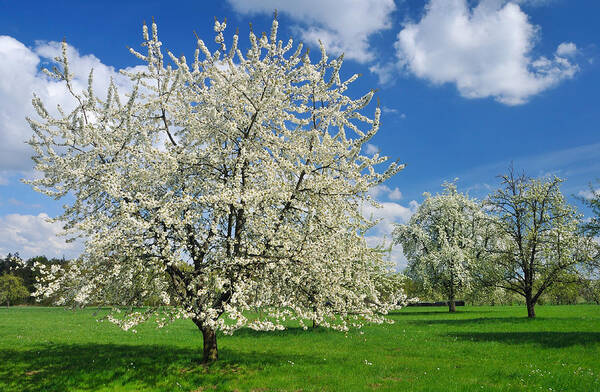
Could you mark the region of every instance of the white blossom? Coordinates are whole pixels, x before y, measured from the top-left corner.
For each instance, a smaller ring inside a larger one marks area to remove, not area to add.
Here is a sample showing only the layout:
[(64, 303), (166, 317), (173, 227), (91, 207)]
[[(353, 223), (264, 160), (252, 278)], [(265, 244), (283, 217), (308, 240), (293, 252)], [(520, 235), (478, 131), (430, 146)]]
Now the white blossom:
[(457, 191), (455, 183), (444, 183), (445, 193), (433, 196), (425, 194), (426, 198), (406, 225), (397, 225), (394, 234), (396, 243), (401, 244), (408, 261), (408, 275), (423, 283), (424, 288), (441, 292), (453, 303), (457, 295), (469, 288), (472, 282), (474, 267), (479, 263), (487, 233), (490, 218), (486, 216), (478, 202)]
[[(270, 33), (259, 38), (250, 32), (250, 48), (243, 53), (235, 33), (232, 46), (227, 49), (223, 35), (226, 24), (215, 21), (217, 50), (212, 53), (200, 38), (191, 64), (163, 50), (155, 23), (143, 29), (145, 52), (130, 51), (148, 65), (140, 71), (127, 74), (135, 87), (124, 95), (112, 83), (104, 98), (92, 90), (92, 72), (89, 89), (81, 92), (72, 90), (66, 54), (57, 59), (58, 66), (48, 74), (66, 83), (77, 104), (75, 111), (52, 118), (39, 98), (32, 99), (40, 119), (27, 119), (35, 133), (29, 143), (35, 150), (36, 169), (45, 175), (29, 182), (36, 190), (53, 197), (73, 196), (60, 218), (69, 234), (85, 238), (85, 253), (62, 271), (47, 271), (37, 295), (56, 296), (58, 303), (106, 303), (134, 308), (152, 298), (174, 307), (115, 313), (108, 319), (128, 329), (153, 316), (162, 325), (174, 318), (190, 318), (201, 327), (230, 333), (244, 325), (261, 330), (280, 330), (288, 320), (313, 320), (322, 326), (343, 330), (366, 321), (383, 322), (383, 315), (405, 300), (380, 251), (367, 247), (363, 235), (373, 224), (361, 216), (359, 206), (369, 202), (367, 191), (404, 168), (395, 161), (382, 174), (374, 169), (388, 158), (360, 155), (361, 149), (379, 130), (380, 108), (370, 117), (365, 113), (375, 91), (354, 99), (344, 94), (357, 74), (344, 81), (340, 73), (343, 57), (330, 60), (322, 47), (320, 60), (314, 64), (299, 43), (277, 41), (277, 20)], [(247, 318), (248, 311), (259, 309), (259, 318)]]

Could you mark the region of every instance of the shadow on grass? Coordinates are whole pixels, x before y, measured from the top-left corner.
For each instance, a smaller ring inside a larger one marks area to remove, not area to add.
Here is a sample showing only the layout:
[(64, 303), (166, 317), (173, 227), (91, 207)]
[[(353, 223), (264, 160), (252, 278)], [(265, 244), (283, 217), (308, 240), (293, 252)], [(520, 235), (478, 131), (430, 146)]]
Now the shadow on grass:
[(445, 310), (418, 311), (413, 311), (407, 310), (405, 311), (404, 309), (402, 310), (388, 313), (391, 315), (404, 316), (409, 317), (407, 316), (428, 315), (440, 315), (444, 314), (446, 315), (459, 314), (472, 313), (470, 312), (466, 312), (457, 310), (455, 313), (450, 313), (447, 309)]
[(409, 320), (405, 320), (405, 322), (415, 325), (433, 325), (466, 326), (476, 324), (482, 325), (487, 324), (522, 324), (539, 323), (551, 321), (562, 321), (566, 322), (571, 321), (581, 321), (581, 318), (566, 318), (538, 317), (534, 319), (530, 319), (525, 316), (523, 317), (482, 317), (459, 319), (429, 319)]
[(456, 333), (448, 334), (447, 336), (467, 341), (486, 342), (497, 342), (509, 344), (537, 344), (549, 348), (564, 348), (576, 345), (591, 345), (600, 344), (600, 333), (594, 332), (474, 332), (470, 333)]
[(339, 332), (333, 330), (328, 328), (322, 327), (317, 327), (315, 328), (309, 327), (305, 330), (301, 327), (291, 326), (293, 327), (287, 327), (283, 330), (269, 331), (260, 331), (254, 330), (250, 328), (243, 328), (239, 330), (235, 331), (234, 336), (245, 337), (261, 337), (263, 336), (268, 337), (271, 339), (274, 337), (305, 336), (313, 334), (338, 334)]
[(466, 308), (458, 307), (455, 313), (449, 312), (447, 307), (435, 307), (429, 308), (432, 310), (419, 310), (413, 311), (413, 309), (428, 309), (421, 307), (405, 307), (400, 310), (396, 311), (390, 312), (390, 315), (396, 315), (405, 317), (409, 317), (413, 315), (429, 315), (431, 316), (444, 314), (449, 316), (454, 315), (461, 315), (468, 314), (473, 315), (482, 314), (497, 313), (497, 310), (489, 310), (479, 309), (471, 307)]
[(134, 390), (150, 389), (163, 391), (182, 390), (194, 390), (200, 386), (219, 389), (232, 380), (260, 370), (265, 366), (281, 365), (287, 359), (272, 353), (240, 352), (220, 347), (220, 360), (209, 366), (200, 364), (202, 352), (200, 348), (185, 348), (156, 345), (79, 344), (78, 344), (69, 345), (49, 345), (39, 346), (29, 350), (0, 350), (0, 391), (47, 391), (96, 390), (107, 386), (117, 389), (125, 385)]

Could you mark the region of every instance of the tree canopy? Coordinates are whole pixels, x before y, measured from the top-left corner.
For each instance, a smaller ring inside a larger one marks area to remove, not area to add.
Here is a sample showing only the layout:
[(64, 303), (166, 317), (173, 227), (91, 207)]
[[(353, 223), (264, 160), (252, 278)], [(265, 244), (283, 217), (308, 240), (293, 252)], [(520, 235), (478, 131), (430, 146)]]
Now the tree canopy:
[(516, 293), (524, 297), (527, 305), (529, 317), (535, 317), (535, 305), (542, 294), (554, 284), (576, 282), (580, 277), (584, 267), (591, 262), (595, 246), (591, 237), (583, 236), (580, 229), (582, 218), (571, 205), (567, 203), (560, 190), (561, 179), (557, 177), (534, 179), (522, 174), (518, 174), (511, 168), (508, 174), (501, 176), (502, 184), (500, 188), (490, 195), (486, 202), (489, 209), (498, 219), (494, 221), (495, 240), (488, 243), (488, 251), (492, 254), (491, 261), (480, 277), (485, 281)]
[(26, 298), (30, 295), (30, 293), (25, 286), (23, 280), (19, 277), (15, 276), (11, 274), (0, 275), (0, 303), (6, 303), (7, 306), (10, 306), (10, 304)]
[[(590, 217), (589, 221), (585, 222), (583, 226), (586, 231), (592, 236), (596, 236), (600, 235), (600, 188), (595, 188), (591, 182), (589, 185), (589, 189), (581, 198), (587, 208), (588, 207), (594, 215)], [(600, 180), (596, 180), (597, 184), (596, 186), (600, 186)]]
[[(190, 317), (202, 331), (205, 339), (204, 359), (217, 359), (216, 329), (229, 333), (245, 325), (262, 330), (283, 329), (285, 319), (318, 320), (319, 325), (341, 329), (367, 321), (383, 322), (382, 315), (397, 305), (402, 293), (377, 288), (393, 286), (389, 265), (379, 251), (368, 247), (362, 235), (373, 225), (360, 214), (360, 206), (370, 202), (366, 191), (397, 173), (404, 166), (395, 161), (382, 172), (375, 170), (387, 157), (361, 155), (361, 148), (380, 128), (380, 108), (370, 117), (364, 113), (374, 95), (373, 90), (354, 100), (345, 93), (359, 74), (343, 80), (340, 70), (344, 57), (330, 59), (321, 44), (320, 59), (314, 64), (302, 45), (277, 40), (278, 20), (274, 19), (270, 33), (259, 36), (250, 31), (248, 51), (242, 52), (236, 32), (229, 47), (224, 43), (225, 22), (215, 21), (217, 50), (211, 52), (200, 38), (192, 62), (164, 50), (155, 25), (143, 26), (144, 52), (130, 51), (146, 65), (128, 74), (133, 88), (124, 95), (112, 82), (104, 99), (94, 91), (91, 71), (87, 91), (76, 91), (65, 49), (49, 75), (66, 84), (76, 104), (74, 111), (52, 114), (37, 96), (32, 102), (40, 118), (28, 120), (35, 134), (29, 143), (35, 150), (35, 168), (44, 175), (30, 182), (35, 189), (58, 199), (70, 193), (74, 199), (59, 218), (71, 235), (85, 238), (85, 254), (67, 268), (43, 268), (46, 283), (39, 286), (38, 295), (47, 296), (62, 290), (58, 303), (102, 303), (118, 299), (118, 304), (137, 305), (153, 294), (172, 306), (167, 317)], [(110, 317), (126, 329), (150, 317), (157, 309)], [(264, 317), (248, 319), (243, 311), (260, 306)]]
[(444, 193), (433, 196), (426, 192), (425, 199), (406, 225), (397, 225), (394, 232), (395, 242), (401, 245), (408, 262), (406, 270), (407, 275), (429, 288), (442, 292), (449, 301), (449, 311), (455, 311), (454, 303), (457, 295), (470, 286), (472, 279), (472, 271), (480, 256), (488, 220), (479, 203), (458, 191), (454, 183), (444, 183)]

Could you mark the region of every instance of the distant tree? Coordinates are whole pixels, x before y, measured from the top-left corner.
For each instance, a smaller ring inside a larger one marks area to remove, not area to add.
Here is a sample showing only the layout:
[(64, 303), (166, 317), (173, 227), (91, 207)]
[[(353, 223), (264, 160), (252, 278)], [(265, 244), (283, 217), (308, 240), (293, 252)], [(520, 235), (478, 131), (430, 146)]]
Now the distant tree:
[(542, 296), (543, 302), (556, 305), (572, 305), (577, 303), (580, 299), (583, 299), (583, 291), (587, 281), (579, 274), (573, 274), (565, 273), (564, 276), (560, 276), (556, 283), (550, 286)]
[(501, 305), (512, 305), (516, 303), (524, 303), (521, 297), (510, 291), (494, 286), (486, 286), (478, 284), (476, 278), (469, 290), (465, 293), (464, 297), (467, 302), (476, 305), (488, 305), (492, 306)]
[(493, 255), (486, 265), (485, 273), (478, 275), (486, 282), (524, 296), (529, 318), (535, 317), (535, 306), (541, 295), (553, 285), (578, 281), (583, 267), (591, 262), (594, 244), (589, 237), (582, 236), (580, 231), (581, 217), (566, 201), (560, 190), (561, 179), (555, 177), (547, 179), (532, 179), (523, 174), (517, 175), (511, 166), (508, 174), (501, 176), (501, 187), (488, 197), (486, 205), (498, 219), (490, 222), (495, 228), (497, 241), (490, 241), (488, 250)]
[(586, 279), (584, 284), (580, 287), (581, 295), (587, 303), (594, 303), (600, 305), (600, 279)]
[(430, 293), (425, 290), (422, 283), (415, 280), (405, 275), (402, 286), (404, 292), (408, 299), (417, 299), (419, 300), (428, 299)]
[(579, 197), (586, 207), (590, 209), (593, 215), (589, 220), (583, 223), (583, 228), (589, 235), (596, 236), (600, 236), (600, 178), (595, 187), (591, 182), (589, 185), (589, 190)]
[[(34, 267), (35, 265), (50, 268), (52, 265), (59, 266), (65, 265), (68, 261), (63, 258), (53, 258), (49, 259), (44, 255), (32, 257), (24, 261), (17, 252), (13, 254), (9, 253), (0, 263), (3, 273), (9, 273), (21, 279), (29, 292), (35, 292), (37, 280), (40, 276), (39, 268)], [(31, 303), (35, 302), (35, 297), (28, 297), (26, 302)], [(48, 304), (50, 303), (44, 300), (43, 303)]]
[(14, 271), (17, 266), (16, 260), (20, 260), (20, 257), (18, 252), (14, 253), (8, 253), (4, 258), (0, 258), (0, 275), (2, 275)]
[(587, 236), (594, 237), (596, 238), (595, 245), (595, 250), (593, 258), (593, 261), (590, 266), (589, 271), (590, 276), (599, 276), (600, 266), (600, 241), (598, 241), (600, 234), (600, 180), (598, 178), (596, 186), (592, 183), (589, 184), (589, 190), (579, 197), (583, 204), (592, 211), (592, 216), (582, 224), (582, 229)]
[(464, 194), (458, 192), (454, 183), (444, 183), (444, 193), (433, 196), (425, 194), (426, 198), (406, 225), (396, 225), (393, 235), (396, 244), (400, 244), (408, 261), (406, 275), (418, 282), (422, 282), (424, 288), (439, 291), (448, 299), (450, 312), (456, 312), (455, 300), (472, 282), (472, 271), (481, 253), (482, 243), (485, 233), (486, 216), (478, 202)]
[(23, 283), (23, 280), (19, 277), (15, 276), (11, 274), (5, 274), (0, 276), (0, 303), (6, 303), (7, 306), (10, 306), (11, 302), (14, 304), (20, 300), (27, 298), (30, 294), (29, 292)]

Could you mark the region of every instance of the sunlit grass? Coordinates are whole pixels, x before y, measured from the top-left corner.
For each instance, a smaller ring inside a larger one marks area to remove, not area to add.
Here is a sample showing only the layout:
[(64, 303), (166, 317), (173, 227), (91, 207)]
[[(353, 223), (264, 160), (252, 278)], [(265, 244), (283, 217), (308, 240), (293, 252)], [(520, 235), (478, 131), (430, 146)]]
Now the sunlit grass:
[(600, 391), (600, 306), (537, 306), (538, 319), (527, 320), (525, 307), (466, 307), (451, 315), (443, 308), (407, 308), (391, 316), (397, 323), (370, 326), (346, 334), (319, 328), (305, 331), (297, 328), (279, 332), (260, 332), (244, 329), (231, 336), (219, 336), (220, 361), (210, 366), (200, 365), (202, 341), (201, 334), (190, 320), (180, 320), (162, 329), (150, 324), (137, 328), (137, 333), (125, 332), (111, 324), (96, 322), (92, 310), (73, 311), (56, 308), (0, 308), (0, 391), (141, 391), (145, 390), (184, 391), (236, 390), (243, 391), (362, 391), (366, 390), (463, 391), (499, 390), (516, 391)]

